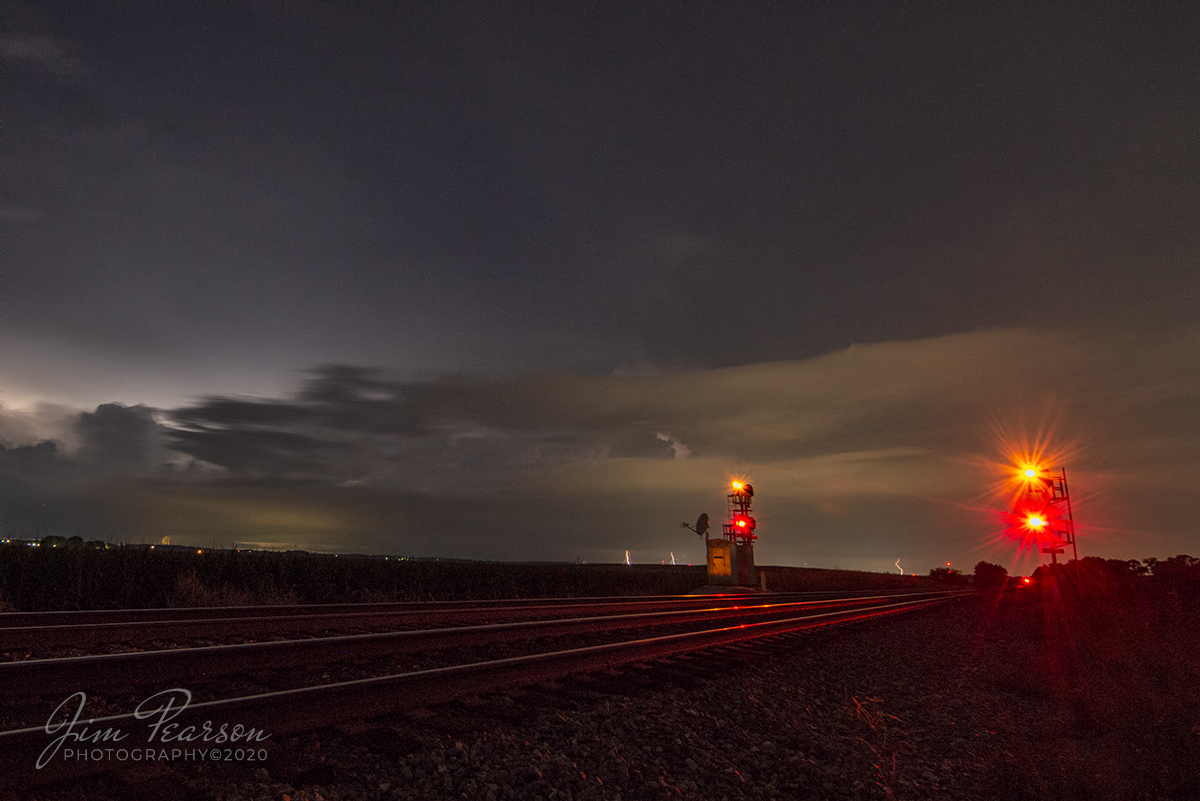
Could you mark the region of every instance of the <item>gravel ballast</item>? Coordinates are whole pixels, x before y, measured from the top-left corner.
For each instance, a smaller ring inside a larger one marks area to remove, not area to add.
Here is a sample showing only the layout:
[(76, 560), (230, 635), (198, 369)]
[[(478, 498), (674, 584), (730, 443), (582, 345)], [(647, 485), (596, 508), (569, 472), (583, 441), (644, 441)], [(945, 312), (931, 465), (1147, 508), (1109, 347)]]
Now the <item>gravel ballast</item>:
[(1030, 631), (1009, 618), (1031, 614), (1030, 609), (1000, 609), (982, 597), (861, 626), (850, 626), (802, 635), (771, 651), (733, 649), (715, 657), (700, 656), (675, 666), (657, 666), (439, 708), (413, 718), (368, 726), (357, 732), (328, 730), (277, 741), (263, 766), (190, 766), (156, 778), (102, 777), (33, 793), (34, 798), (201, 797), (223, 799), (490, 799), (800, 799), (1154, 798), (1150, 786), (1131, 781), (1126, 744), (1103, 726), (1081, 724), (1070, 700), (1016, 677), (1011, 652)]

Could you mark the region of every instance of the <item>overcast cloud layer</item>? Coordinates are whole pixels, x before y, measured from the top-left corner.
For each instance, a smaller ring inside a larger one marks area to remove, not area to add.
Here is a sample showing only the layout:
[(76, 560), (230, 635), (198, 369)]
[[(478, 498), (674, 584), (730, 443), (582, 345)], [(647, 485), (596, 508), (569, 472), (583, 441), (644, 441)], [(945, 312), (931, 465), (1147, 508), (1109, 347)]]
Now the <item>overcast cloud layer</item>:
[(589, 372), (704, 369), (810, 357), (859, 343), (904, 340), (996, 327), (1062, 327), (1157, 333), (1197, 322), (1200, 92), (1200, 11), (1184, 3), (1077, 6), (794, 4), (553, 5), (291, 3), (177, 4), (4, 1), (0, 4), (5, 140), (0, 166), (0, 253), (4, 263), (0, 397), (9, 405), (55, 402), (175, 405), (208, 393), (284, 394), (298, 371), (323, 363), (379, 364), (404, 370)]

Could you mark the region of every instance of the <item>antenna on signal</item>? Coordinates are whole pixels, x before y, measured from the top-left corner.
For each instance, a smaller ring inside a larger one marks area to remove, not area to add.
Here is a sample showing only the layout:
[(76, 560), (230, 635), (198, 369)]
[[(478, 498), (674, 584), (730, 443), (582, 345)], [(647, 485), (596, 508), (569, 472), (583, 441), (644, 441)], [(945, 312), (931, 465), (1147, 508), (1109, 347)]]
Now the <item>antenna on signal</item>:
[(682, 522), (680, 526), (692, 531), (702, 537), (706, 537), (710, 524), (707, 513), (701, 513), (697, 519), (695, 527), (690, 526), (687, 522)]

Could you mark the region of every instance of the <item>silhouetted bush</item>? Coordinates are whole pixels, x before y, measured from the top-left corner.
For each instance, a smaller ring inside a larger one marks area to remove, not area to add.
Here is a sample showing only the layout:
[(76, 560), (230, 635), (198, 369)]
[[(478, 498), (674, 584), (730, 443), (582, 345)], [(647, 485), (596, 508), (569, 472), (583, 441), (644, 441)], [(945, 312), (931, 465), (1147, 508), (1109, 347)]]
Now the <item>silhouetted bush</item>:
[(947, 567), (932, 568), (929, 573), (929, 577), (940, 583), (954, 585), (962, 585), (966, 584), (968, 579), (959, 570)]
[(973, 575), (973, 582), (976, 586), (984, 588), (996, 588), (1005, 586), (1008, 581), (1008, 571), (1005, 567), (984, 561), (980, 561), (975, 565)]

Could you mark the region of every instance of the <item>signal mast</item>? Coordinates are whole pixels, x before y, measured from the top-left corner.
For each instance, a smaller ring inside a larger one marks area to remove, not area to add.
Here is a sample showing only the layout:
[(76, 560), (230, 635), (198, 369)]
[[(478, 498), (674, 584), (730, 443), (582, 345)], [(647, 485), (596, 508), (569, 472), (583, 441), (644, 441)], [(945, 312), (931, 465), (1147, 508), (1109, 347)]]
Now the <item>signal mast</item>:
[(731, 492), (727, 497), (728, 505), (729, 521), (723, 525), (723, 535), (726, 540), (731, 541), (739, 545), (748, 545), (757, 539), (755, 518), (750, 515), (753, 486), (739, 481), (732, 481)]
[(1032, 465), (1021, 470), (1022, 485), (1018, 491), (1014, 504), (1014, 515), (1022, 524), (1036, 535), (1041, 544), (1041, 552), (1051, 554), (1052, 564), (1057, 564), (1057, 558), (1069, 544), (1074, 560), (1078, 559), (1075, 537), (1075, 531), (1065, 467), (1060, 467), (1056, 473), (1042, 466)]

